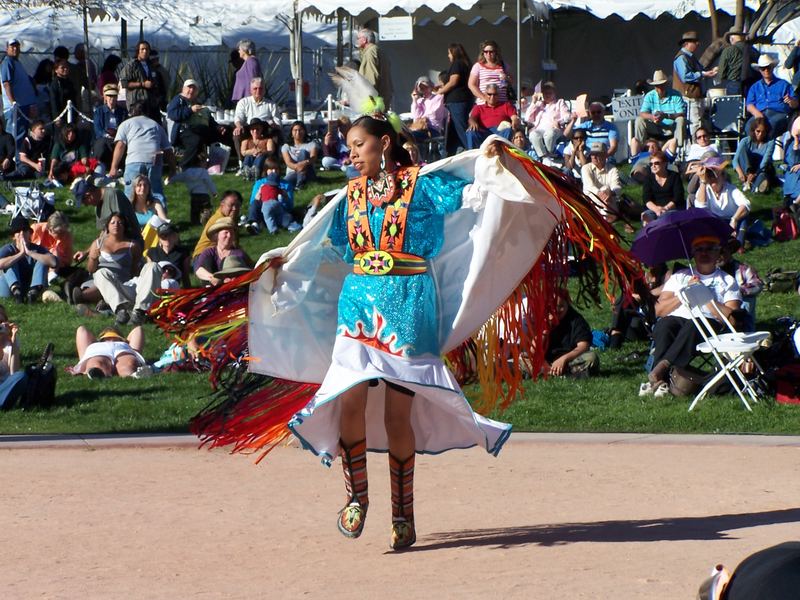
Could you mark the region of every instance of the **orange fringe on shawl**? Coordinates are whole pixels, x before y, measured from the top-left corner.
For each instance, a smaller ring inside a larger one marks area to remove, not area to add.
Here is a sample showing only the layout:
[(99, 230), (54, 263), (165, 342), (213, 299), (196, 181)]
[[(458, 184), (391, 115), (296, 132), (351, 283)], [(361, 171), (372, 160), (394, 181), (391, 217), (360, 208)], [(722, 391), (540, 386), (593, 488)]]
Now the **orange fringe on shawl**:
[[(558, 202), (562, 209), (557, 226), (538, 260), (506, 301), (480, 330), (445, 357), (460, 384), (479, 382), (482, 390), (481, 398), (473, 402), (473, 408), (485, 416), (496, 409), (505, 410), (520, 391), (525, 374), (537, 379), (542, 372), (548, 335), (553, 323), (559, 289), (566, 289), (569, 272), (568, 261), (570, 254), (577, 259), (579, 265), (595, 264), (601, 272), (604, 292), (611, 302), (618, 293), (630, 299), (634, 281), (643, 277), (638, 260), (621, 246), (618, 234), (576, 184), (561, 172), (535, 162), (522, 152), (503, 144), (505, 157), (520, 162), (528, 175), (540, 183)], [(581, 283), (578, 298), (585, 300), (587, 296), (598, 303), (596, 271), (590, 269), (579, 273)]]

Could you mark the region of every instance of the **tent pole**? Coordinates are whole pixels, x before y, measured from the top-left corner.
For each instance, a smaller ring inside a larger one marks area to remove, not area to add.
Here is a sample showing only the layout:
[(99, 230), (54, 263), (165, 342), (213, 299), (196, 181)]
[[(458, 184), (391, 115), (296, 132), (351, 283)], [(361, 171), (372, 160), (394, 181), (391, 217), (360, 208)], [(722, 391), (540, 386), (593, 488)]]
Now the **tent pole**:
[(343, 37), (344, 21), (344, 11), (340, 7), (337, 11), (337, 51), (336, 62), (337, 66), (342, 66), (344, 57)]
[(126, 60), (128, 57), (128, 48), (127, 25), (127, 20), (123, 17), (120, 21), (120, 42), (122, 57)]
[(517, 11), (516, 36), (516, 79), (515, 83), (517, 91), (517, 111), (521, 116), (521, 102), (522, 98), (521, 93), (521, 32), (522, 16), (521, 14), (522, 0), (518, 0), (516, 5)]
[(140, 19), (139, 30), (139, 42), (140, 42), (144, 40), (144, 23), (143, 19)]
[(303, 93), (303, 64), (302, 41), (302, 15), (297, 9), (297, 0), (294, 1), (295, 14), (295, 25), (293, 34), (296, 40), (295, 45), (296, 75), (295, 88), (295, 92), (297, 112), (297, 120), (303, 121), (304, 114)]

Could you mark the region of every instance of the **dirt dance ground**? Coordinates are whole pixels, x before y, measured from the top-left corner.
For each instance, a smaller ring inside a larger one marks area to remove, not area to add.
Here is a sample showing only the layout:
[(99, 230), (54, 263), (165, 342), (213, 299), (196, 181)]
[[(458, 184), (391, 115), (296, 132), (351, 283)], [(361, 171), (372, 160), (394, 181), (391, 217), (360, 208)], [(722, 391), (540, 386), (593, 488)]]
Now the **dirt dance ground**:
[(753, 551), (800, 536), (800, 438), (603, 435), (522, 435), (513, 437), (498, 459), (476, 449), (417, 459), (416, 491), (417, 546), (405, 553), (388, 552), (390, 509), (386, 456), (369, 455), (371, 507), (364, 534), (358, 541), (345, 540), (335, 529), (335, 517), (344, 495), (338, 462), (332, 470), (319, 466), (314, 456), (292, 447), (278, 449), (259, 467), (246, 457), (196, 450), (190, 438), (39, 441), (0, 438), (0, 595), (5, 599), (54, 598), (172, 599), (337, 598), (492, 598), (691, 599), (714, 563), (732, 567)]

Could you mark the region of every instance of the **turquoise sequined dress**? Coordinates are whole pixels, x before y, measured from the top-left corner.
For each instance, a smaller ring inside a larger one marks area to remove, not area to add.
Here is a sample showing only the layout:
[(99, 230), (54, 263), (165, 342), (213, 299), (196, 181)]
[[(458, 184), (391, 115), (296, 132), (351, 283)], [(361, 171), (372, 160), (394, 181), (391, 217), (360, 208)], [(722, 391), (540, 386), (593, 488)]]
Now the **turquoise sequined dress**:
[[(338, 305), (338, 334), (363, 340), (367, 336), (376, 336), (375, 344), (385, 344), (388, 352), (404, 357), (438, 356), (440, 352), (438, 337), (438, 308), (434, 283), (429, 274), (376, 276), (351, 273), (345, 279)], [(467, 185), (466, 181), (439, 173), (433, 173), (418, 178), (408, 210), (405, 236), (402, 251), (427, 259), (437, 255), (442, 246), (444, 215), (460, 209), (463, 188)], [(348, 242), (347, 216), (347, 203), (343, 202), (339, 204), (329, 236), (333, 245), (343, 250), (345, 263), (353, 263), (354, 253)], [(384, 220), (385, 210), (367, 203), (370, 227), (377, 244)]]
[[(366, 416), (368, 450), (388, 451), (388, 442), (384, 422), (385, 395), (384, 382), (393, 382), (415, 393), (410, 414), (417, 452), (434, 454), (457, 448), (482, 446), (490, 453), (497, 454), (510, 433), (511, 427), (475, 414), (440, 356), (437, 286), (429, 272), (411, 275), (367, 275), (351, 273), (345, 276), (338, 302), (337, 332), (330, 365), (320, 388), (312, 401), (290, 421), (289, 427), (305, 447), (321, 457), (326, 465), (338, 454), (341, 407), (336, 400), (346, 390), (364, 381), (378, 381), (378, 386), (369, 388)], [(433, 172), (418, 177), (408, 209), (402, 252), (427, 259), (435, 257), (443, 246), (445, 215), (461, 209), (463, 192), (469, 182), (447, 173)], [(327, 235), (346, 263), (353, 264), (355, 256), (348, 239), (348, 203), (342, 200), (337, 207)], [(367, 204), (369, 226), (377, 248), (384, 221), (385, 209)]]

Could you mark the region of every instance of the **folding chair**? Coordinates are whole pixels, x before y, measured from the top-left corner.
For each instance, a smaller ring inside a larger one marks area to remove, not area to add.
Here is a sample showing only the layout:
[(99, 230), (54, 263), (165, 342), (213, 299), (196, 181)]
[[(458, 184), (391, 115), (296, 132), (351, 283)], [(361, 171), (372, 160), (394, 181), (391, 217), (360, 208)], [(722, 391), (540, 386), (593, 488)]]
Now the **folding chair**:
[(41, 191), (38, 186), (33, 183), (28, 187), (13, 187), (14, 203), (11, 215), (12, 221), (16, 216), (21, 216), (30, 221), (37, 222), (41, 222), (44, 212), (46, 202), (54, 203), (54, 194), (50, 193), (49, 196)]
[(729, 331), (719, 334), (711, 323), (708, 316), (703, 312), (703, 308), (715, 299), (713, 291), (701, 283), (696, 283), (678, 291), (677, 295), (682, 304), (689, 309), (692, 321), (705, 341), (695, 347), (701, 353), (711, 355), (720, 368), (695, 397), (688, 410), (691, 411), (723, 377), (727, 378), (748, 411), (752, 411), (745, 392), (753, 402), (758, 402), (758, 394), (741, 369), (746, 360), (752, 361), (759, 373), (763, 375), (764, 371), (753, 355), (765, 339), (769, 337), (769, 332), (740, 333), (736, 331), (722, 312), (714, 306), (714, 313)]
[[(720, 96), (709, 99), (709, 116), (711, 124), (711, 138), (718, 146), (723, 156), (733, 156), (744, 126), (744, 100), (742, 96)], [(721, 141), (731, 142), (732, 149), (727, 151), (719, 145)]]

